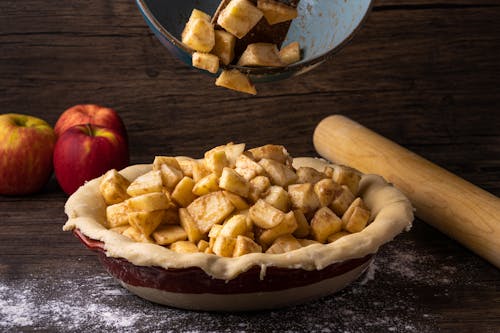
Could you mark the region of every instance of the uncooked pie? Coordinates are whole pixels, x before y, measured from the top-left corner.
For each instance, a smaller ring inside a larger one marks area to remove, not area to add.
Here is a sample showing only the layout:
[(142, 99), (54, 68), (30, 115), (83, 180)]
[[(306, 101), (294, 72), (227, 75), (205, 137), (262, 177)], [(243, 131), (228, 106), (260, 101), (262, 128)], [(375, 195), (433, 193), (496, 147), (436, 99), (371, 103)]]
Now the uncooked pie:
[(69, 218), (64, 230), (78, 229), (86, 236), (103, 242), (107, 256), (123, 258), (136, 265), (169, 268), (199, 267), (212, 277), (229, 280), (254, 266), (274, 266), (288, 268), (321, 269), (335, 262), (362, 257), (376, 252), (379, 246), (390, 240), (412, 223), (413, 215), (411, 204), (401, 193), (378, 176), (364, 175), (349, 167), (330, 164), (323, 160), (310, 158), (292, 158), (283, 146), (267, 145), (246, 150), (245, 144), (229, 144), (208, 150), (202, 159), (184, 157), (156, 156), (151, 165), (136, 165), (120, 171), (111, 170), (101, 177), (87, 183), (68, 200), (65, 210)]

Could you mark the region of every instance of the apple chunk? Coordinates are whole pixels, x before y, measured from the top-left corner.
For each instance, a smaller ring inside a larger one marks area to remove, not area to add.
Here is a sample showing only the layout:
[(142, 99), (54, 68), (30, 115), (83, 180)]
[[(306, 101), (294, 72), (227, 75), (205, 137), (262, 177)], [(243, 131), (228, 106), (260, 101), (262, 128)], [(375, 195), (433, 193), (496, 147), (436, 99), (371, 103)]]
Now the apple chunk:
[(152, 233), (152, 235), (157, 244), (164, 245), (171, 244), (178, 241), (182, 241), (187, 239), (187, 234), (185, 230), (181, 226), (175, 225), (165, 225), (167, 226), (162, 226)]
[(197, 182), (195, 184), (192, 189), (192, 193), (198, 196), (202, 196), (207, 194), (211, 192), (215, 192), (219, 190), (220, 190), (220, 188), (218, 184), (218, 179), (216, 175), (212, 173), (204, 177)]
[(161, 175), (161, 171), (153, 170), (138, 177), (128, 186), (127, 190), (127, 194), (131, 196), (136, 196), (148, 193), (161, 192), (163, 187)]
[(294, 237), (291, 235), (285, 235), (276, 239), (273, 244), (266, 252), (266, 253), (273, 254), (279, 254), (292, 251), (298, 249), (300, 249), (302, 246), (298, 240)]
[(321, 243), (325, 243), (325, 242), (330, 235), (341, 231), (342, 226), (342, 222), (340, 218), (333, 212), (327, 207), (323, 207), (318, 210), (315, 214), (311, 222), (311, 233), (314, 239), (315, 240)]
[(120, 203), (114, 204), (107, 206), (106, 211), (106, 217), (108, 224), (109, 228), (113, 228), (123, 226), (129, 226), (129, 219), (128, 215), (129, 209), (125, 201)]
[(213, 49), (212, 48), (212, 53), (219, 57), (220, 61), (225, 65), (229, 65), (233, 60), (235, 56), (235, 50), (234, 52), (235, 47), (236, 39), (233, 35), (225, 31), (221, 30), (215, 30), (215, 45)]
[(209, 231), (212, 225), (221, 223), (234, 209), (234, 207), (227, 197), (223, 194), (222, 190), (221, 191), (213, 192), (198, 198), (191, 203), (187, 208), (187, 210), (197, 224), (199, 229), (203, 234)]
[(189, 213), (186, 208), (182, 208), (178, 211), (180, 222), (180, 224), (185, 231), (186, 231), (187, 237), (191, 242), (195, 243), (202, 239), (203, 235), (199, 229), (196, 223)]
[(250, 79), (246, 75), (235, 69), (231, 70), (224, 70), (221, 74), (217, 79), (215, 83), (218, 86), (227, 88), (233, 90), (254, 95), (258, 94), (257, 93), (255, 86), (251, 83)]
[(252, 239), (242, 235), (238, 235), (236, 239), (236, 241), (233, 252), (233, 257), (238, 257), (246, 254), (253, 253), (261, 253), (262, 251), (262, 247), (253, 240)]
[(192, 56), (192, 65), (197, 68), (208, 71), (209, 72), (214, 74), (218, 72), (219, 68), (219, 59), (216, 55), (205, 53), (199, 52), (195, 52)]
[(200, 11), (195, 9), (192, 14), (182, 33), (182, 42), (188, 46), (196, 51), (201, 52), (210, 52), (215, 44), (215, 37), (213, 24), (210, 21), (210, 16)]
[(249, 215), (251, 219), (255, 224), (261, 228), (265, 229), (269, 229), (277, 226), (283, 221), (285, 217), (285, 213), (278, 209), (261, 199), (249, 209)]
[(267, 22), (271, 25), (292, 20), (298, 16), (298, 12), (296, 8), (289, 6), (274, 0), (257, 0), (257, 7), (262, 11), (265, 18)]
[(178, 241), (173, 243), (172, 243), (170, 247), (170, 250), (177, 253), (194, 253), (198, 252), (198, 248), (197, 247), (194, 243), (187, 241)]
[(268, 144), (266, 145), (250, 149), (249, 150), (255, 161), (259, 161), (264, 158), (274, 160), (282, 164), (286, 164), (291, 165), (292, 159), (285, 147), (281, 145)]
[(297, 42), (293, 42), (285, 46), (280, 49), (279, 54), (281, 60), (284, 64), (289, 65), (297, 62), (300, 61), (301, 57), (300, 50), (300, 44)]
[(279, 67), (284, 65), (281, 61), (278, 49), (275, 44), (265, 43), (255, 43), (248, 45), (246, 49), (240, 58), (237, 64), (239, 66), (248, 66)]
[(310, 183), (303, 184), (293, 184), (288, 187), (288, 191), (290, 199), (293, 209), (297, 209), (301, 211), (305, 214), (311, 213), (317, 210), (320, 206), (320, 202), (314, 190), (314, 186)]
[(175, 203), (182, 207), (186, 207), (189, 204), (196, 199), (196, 195), (192, 192), (195, 185), (195, 183), (192, 178), (188, 177), (184, 177), (176, 186), (173, 191), (171, 196)]
[(165, 212), (164, 210), (158, 210), (156, 211), (143, 211), (131, 212), (127, 213), (130, 225), (134, 227), (146, 236), (150, 236), (153, 231), (160, 225), (163, 219)]
[(279, 186), (284, 187), (295, 182), (297, 178), (297, 176), (293, 169), (289, 167), (274, 160), (264, 158), (259, 161), (259, 163), (264, 169), (268, 175), (272, 183)]
[(105, 201), (108, 205), (120, 203), (128, 198), (127, 189), (131, 183), (127, 179), (120, 174), (114, 169), (111, 169), (103, 176), (99, 186), (99, 190)]
[(263, 13), (248, 0), (232, 0), (220, 13), (217, 22), (224, 29), (235, 36), (240, 39), (244, 37), (261, 19), (263, 17)]
[(137, 196), (131, 198), (126, 201), (128, 206), (131, 210), (138, 211), (150, 211), (161, 210), (169, 208), (170, 202), (169, 198), (163, 193), (159, 192), (149, 193)]
[(244, 178), (231, 168), (225, 167), (222, 172), (222, 174), (219, 180), (219, 184), (220, 188), (234, 193), (243, 197), (247, 197), (249, 193), (249, 189), (250, 187), (248, 182)]

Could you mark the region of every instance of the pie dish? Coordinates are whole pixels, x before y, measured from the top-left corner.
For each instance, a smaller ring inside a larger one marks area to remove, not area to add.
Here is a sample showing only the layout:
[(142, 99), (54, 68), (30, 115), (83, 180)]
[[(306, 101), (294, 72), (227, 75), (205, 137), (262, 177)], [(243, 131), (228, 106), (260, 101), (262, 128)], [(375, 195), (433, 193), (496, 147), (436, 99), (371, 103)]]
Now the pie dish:
[[(328, 244), (314, 244), (283, 254), (251, 253), (240, 257), (228, 258), (206, 253), (176, 253), (160, 245), (136, 242), (104, 227), (106, 219), (106, 205), (99, 191), (100, 178), (89, 181), (68, 199), (65, 209), (68, 219), (63, 230), (71, 230), (89, 249), (97, 251), (102, 264), (123, 286), (139, 296), (154, 302), (185, 309), (216, 311), (240, 311), (269, 309), (293, 305), (331, 294), (346, 286), (360, 276), (368, 266), (379, 247), (390, 241), (403, 230), (410, 228), (413, 218), (413, 209), (408, 199), (399, 191), (378, 175), (362, 175), (359, 185), (359, 194), (371, 211), (371, 222), (362, 231), (351, 234)], [(119, 172), (127, 179), (133, 180), (152, 169), (152, 165), (134, 165)], [(306, 166), (321, 170), (329, 163), (323, 160), (311, 158), (294, 158), (293, 167)]]

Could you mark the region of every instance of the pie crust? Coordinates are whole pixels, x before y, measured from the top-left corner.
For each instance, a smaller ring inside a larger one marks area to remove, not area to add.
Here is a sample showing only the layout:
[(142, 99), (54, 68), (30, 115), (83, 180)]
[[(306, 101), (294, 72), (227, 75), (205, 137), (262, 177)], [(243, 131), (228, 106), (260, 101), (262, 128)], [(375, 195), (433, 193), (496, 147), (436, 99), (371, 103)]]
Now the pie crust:
[[(100, 178), (89, 181), (71, 196), (64, 207), (68, 220), (62, 229), (66, 231), (77, 229), (84, 235), (94, 240), (101, 241), (108, 257), (122, 258), (137, 266), (156, 266), (164, 269), (198, 267), (211, 277), (216, 279), (231, 280), (255, 266), (260, 267), (260, 278), (264, 279), (267, 267), (311, 270), (320, 270), (332, 264), (352, 259), (360, 258), (376, 253), (380, 246), (390, 241), (403, 230), (410, 228), (413, 220), (413, 209), (411, 203), (401, 192), (385, 181), (382, 177), (374, 175), (363, 175), (361, 179), (359, 193), (372, 213), (371, 223), (360, 232), (343, 237), (332, 243), (311, 245), (297, 250), (281, 254), (252, 253), (233, 258), (220, 257), (212, 254), (198, 253), (179, 254), (159, 245), (136, 242), (105, 227), (105, 213), (106, 205), (99, 191)], [(321, 171), (329, 164), (324, 160), (304, 157), (306, 158), (294, 158), (293, 167), (306, 166), (313, 167)], [(132, 180), (152, 169), (152, 165), (133, 165), (119, 172), (128, 179)]]

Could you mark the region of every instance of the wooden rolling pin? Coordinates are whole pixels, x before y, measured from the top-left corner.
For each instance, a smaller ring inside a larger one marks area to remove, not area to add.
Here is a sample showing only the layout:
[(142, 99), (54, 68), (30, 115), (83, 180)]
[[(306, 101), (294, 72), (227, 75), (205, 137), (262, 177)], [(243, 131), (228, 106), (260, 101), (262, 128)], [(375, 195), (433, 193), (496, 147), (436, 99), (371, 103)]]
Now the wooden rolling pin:
[(323, 157), (335, 163), (349, 165), (365, 173), (379, 174), (400, 189), (411, 201), (416, 209), (416, 216), (458, 241), (499, 268), (500, 268), (500, 199), (395, 143), (343, 116), (335, 115), (326, 118), (320, 122), (315, 131), (313, 139), (316, 150)]

